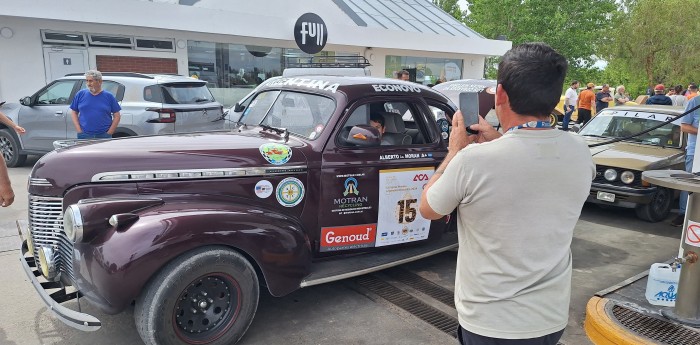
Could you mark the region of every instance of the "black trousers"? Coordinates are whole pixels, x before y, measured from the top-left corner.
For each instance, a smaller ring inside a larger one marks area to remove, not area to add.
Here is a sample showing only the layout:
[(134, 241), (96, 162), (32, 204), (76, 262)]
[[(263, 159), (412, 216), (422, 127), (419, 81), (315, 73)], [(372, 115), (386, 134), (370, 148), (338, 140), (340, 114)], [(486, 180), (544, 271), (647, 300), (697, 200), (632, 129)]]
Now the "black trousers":
[(472, 333), (464, 329), (460, 326), (458, 330), (458, 338), (461, 345), (556, 345), (563, 334), (564, 330), (546, 335), (542, 337), (525, 339), (503, 339), (486, 337)]
[(584, 124), (588, 122), (591, 118), (591, 110), (579, 108), (578, 113), (577, 123), (580, 124)]

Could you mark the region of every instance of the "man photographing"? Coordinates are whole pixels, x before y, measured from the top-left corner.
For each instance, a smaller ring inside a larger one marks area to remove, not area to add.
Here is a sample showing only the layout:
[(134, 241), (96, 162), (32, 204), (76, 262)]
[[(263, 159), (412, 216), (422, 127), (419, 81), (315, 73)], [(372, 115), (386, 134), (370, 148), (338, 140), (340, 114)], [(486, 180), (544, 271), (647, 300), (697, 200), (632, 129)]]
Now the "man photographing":
[[(548, 117), (559, 100), (567, 67), (566, 59), (544, 43), (527, 43), (515, 47), (504, 55), (499, 65), (495, 110), (505, 134), (498, 133), (481, 117), (479, 123), (470, 127), (479, 134), (467, 136), (461, 112), (454, 114), (448, 154), (423, 191), (420, 206), (420, 213), (427, 219), (439, 219), (457, 209), (459, 245), (455, 287), (455, 302), (460, 325), (459, 336), (461, 344), (557, 344), (567, 324), (571, 285), (572, 263), (570, 247), (575, 226), (595, 175), (595, 167), (584, 139), (567, 132), (550, 129)], [(550, 171), (558, 171), (553, 178)]]

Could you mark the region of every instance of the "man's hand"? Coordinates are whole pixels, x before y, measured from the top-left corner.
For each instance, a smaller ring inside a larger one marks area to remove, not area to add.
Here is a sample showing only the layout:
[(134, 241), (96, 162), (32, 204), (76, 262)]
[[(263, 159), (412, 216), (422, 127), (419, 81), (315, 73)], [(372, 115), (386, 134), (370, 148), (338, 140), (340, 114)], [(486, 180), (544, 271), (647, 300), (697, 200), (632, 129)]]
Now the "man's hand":
[(14, 199), (15, 196), (11, 187), (8, 180), (8, 183), (2, 182), (0, 182), (0, 206), (4, 207), (8, 207), (9, 206), (13, 203)]
[(462, 113), (458, 110), (453, 116), (452, 121), (452, 127), (449, 142), (448, 152), (452, 153), (456, 153), (465, 147), (470, 143), (469, 138), (467, 134)]
[(13, 128), (17, 133), (22, 134), (26, 133), (26, 130), (22, 127), (18, 125), (15, 125)]
[(495, 129), (483, 118), (479, 115), (479, 123), (474, 125), (470, 125), (470, 129), (474, 131), (478, 131), (478, 134), (469, 136), (469, 143), (475, 142), (480, 143), (487, 142), (498, 138), (503, 135)]

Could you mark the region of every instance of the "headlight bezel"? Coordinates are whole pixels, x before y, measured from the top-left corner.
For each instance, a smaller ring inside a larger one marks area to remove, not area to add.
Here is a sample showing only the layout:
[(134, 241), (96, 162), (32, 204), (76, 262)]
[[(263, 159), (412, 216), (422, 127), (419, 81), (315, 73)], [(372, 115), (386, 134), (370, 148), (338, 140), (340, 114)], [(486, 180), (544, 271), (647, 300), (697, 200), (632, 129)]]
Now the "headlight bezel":
[(603, 176), (606, 181), (612, 182), (618, 179), (618, 171), (612, 168), (609, 168), (604, 171)]
[(46, 246), (41, 246), (38, 250), (38, 255), (40, 267), (40, 271), (44, 277), (50, 280), (56, 277), (57, 273), (56, 269), (55, 256), (53, 248)]
[[(623, 171), (621, 175), (620, 173), (620, 181), (623, 183), (628, 185), (633, 183), (635, 181), (636, 177), (633, 171), (625, 170), (627, 171)], [(629, 177), (628, 181), (627, 179), (626, 181), (626, 177)]]
[(83, 232), (84, 224), (81, 212), (77, 205), (69, 205), (64, 214), (63, 221), (64, 232), (65, 232), (68, 239), (75, 243), (82, 241), (83, 237)]

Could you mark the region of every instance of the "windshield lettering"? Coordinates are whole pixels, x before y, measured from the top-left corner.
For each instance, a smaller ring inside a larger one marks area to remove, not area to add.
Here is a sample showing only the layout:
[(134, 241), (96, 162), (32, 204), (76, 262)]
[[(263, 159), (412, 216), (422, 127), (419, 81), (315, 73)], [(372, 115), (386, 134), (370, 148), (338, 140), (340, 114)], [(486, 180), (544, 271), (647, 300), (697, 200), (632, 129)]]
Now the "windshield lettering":
[(340, 85), (337, 83), (331, 84), (327, 81), (309, 79), (305, 78), (283, 78), (270, 82), (265, 86), (278, 86), (282, 85), (287, 86), (292, 86), (303, 87), (325, 91), (335, 93)]

